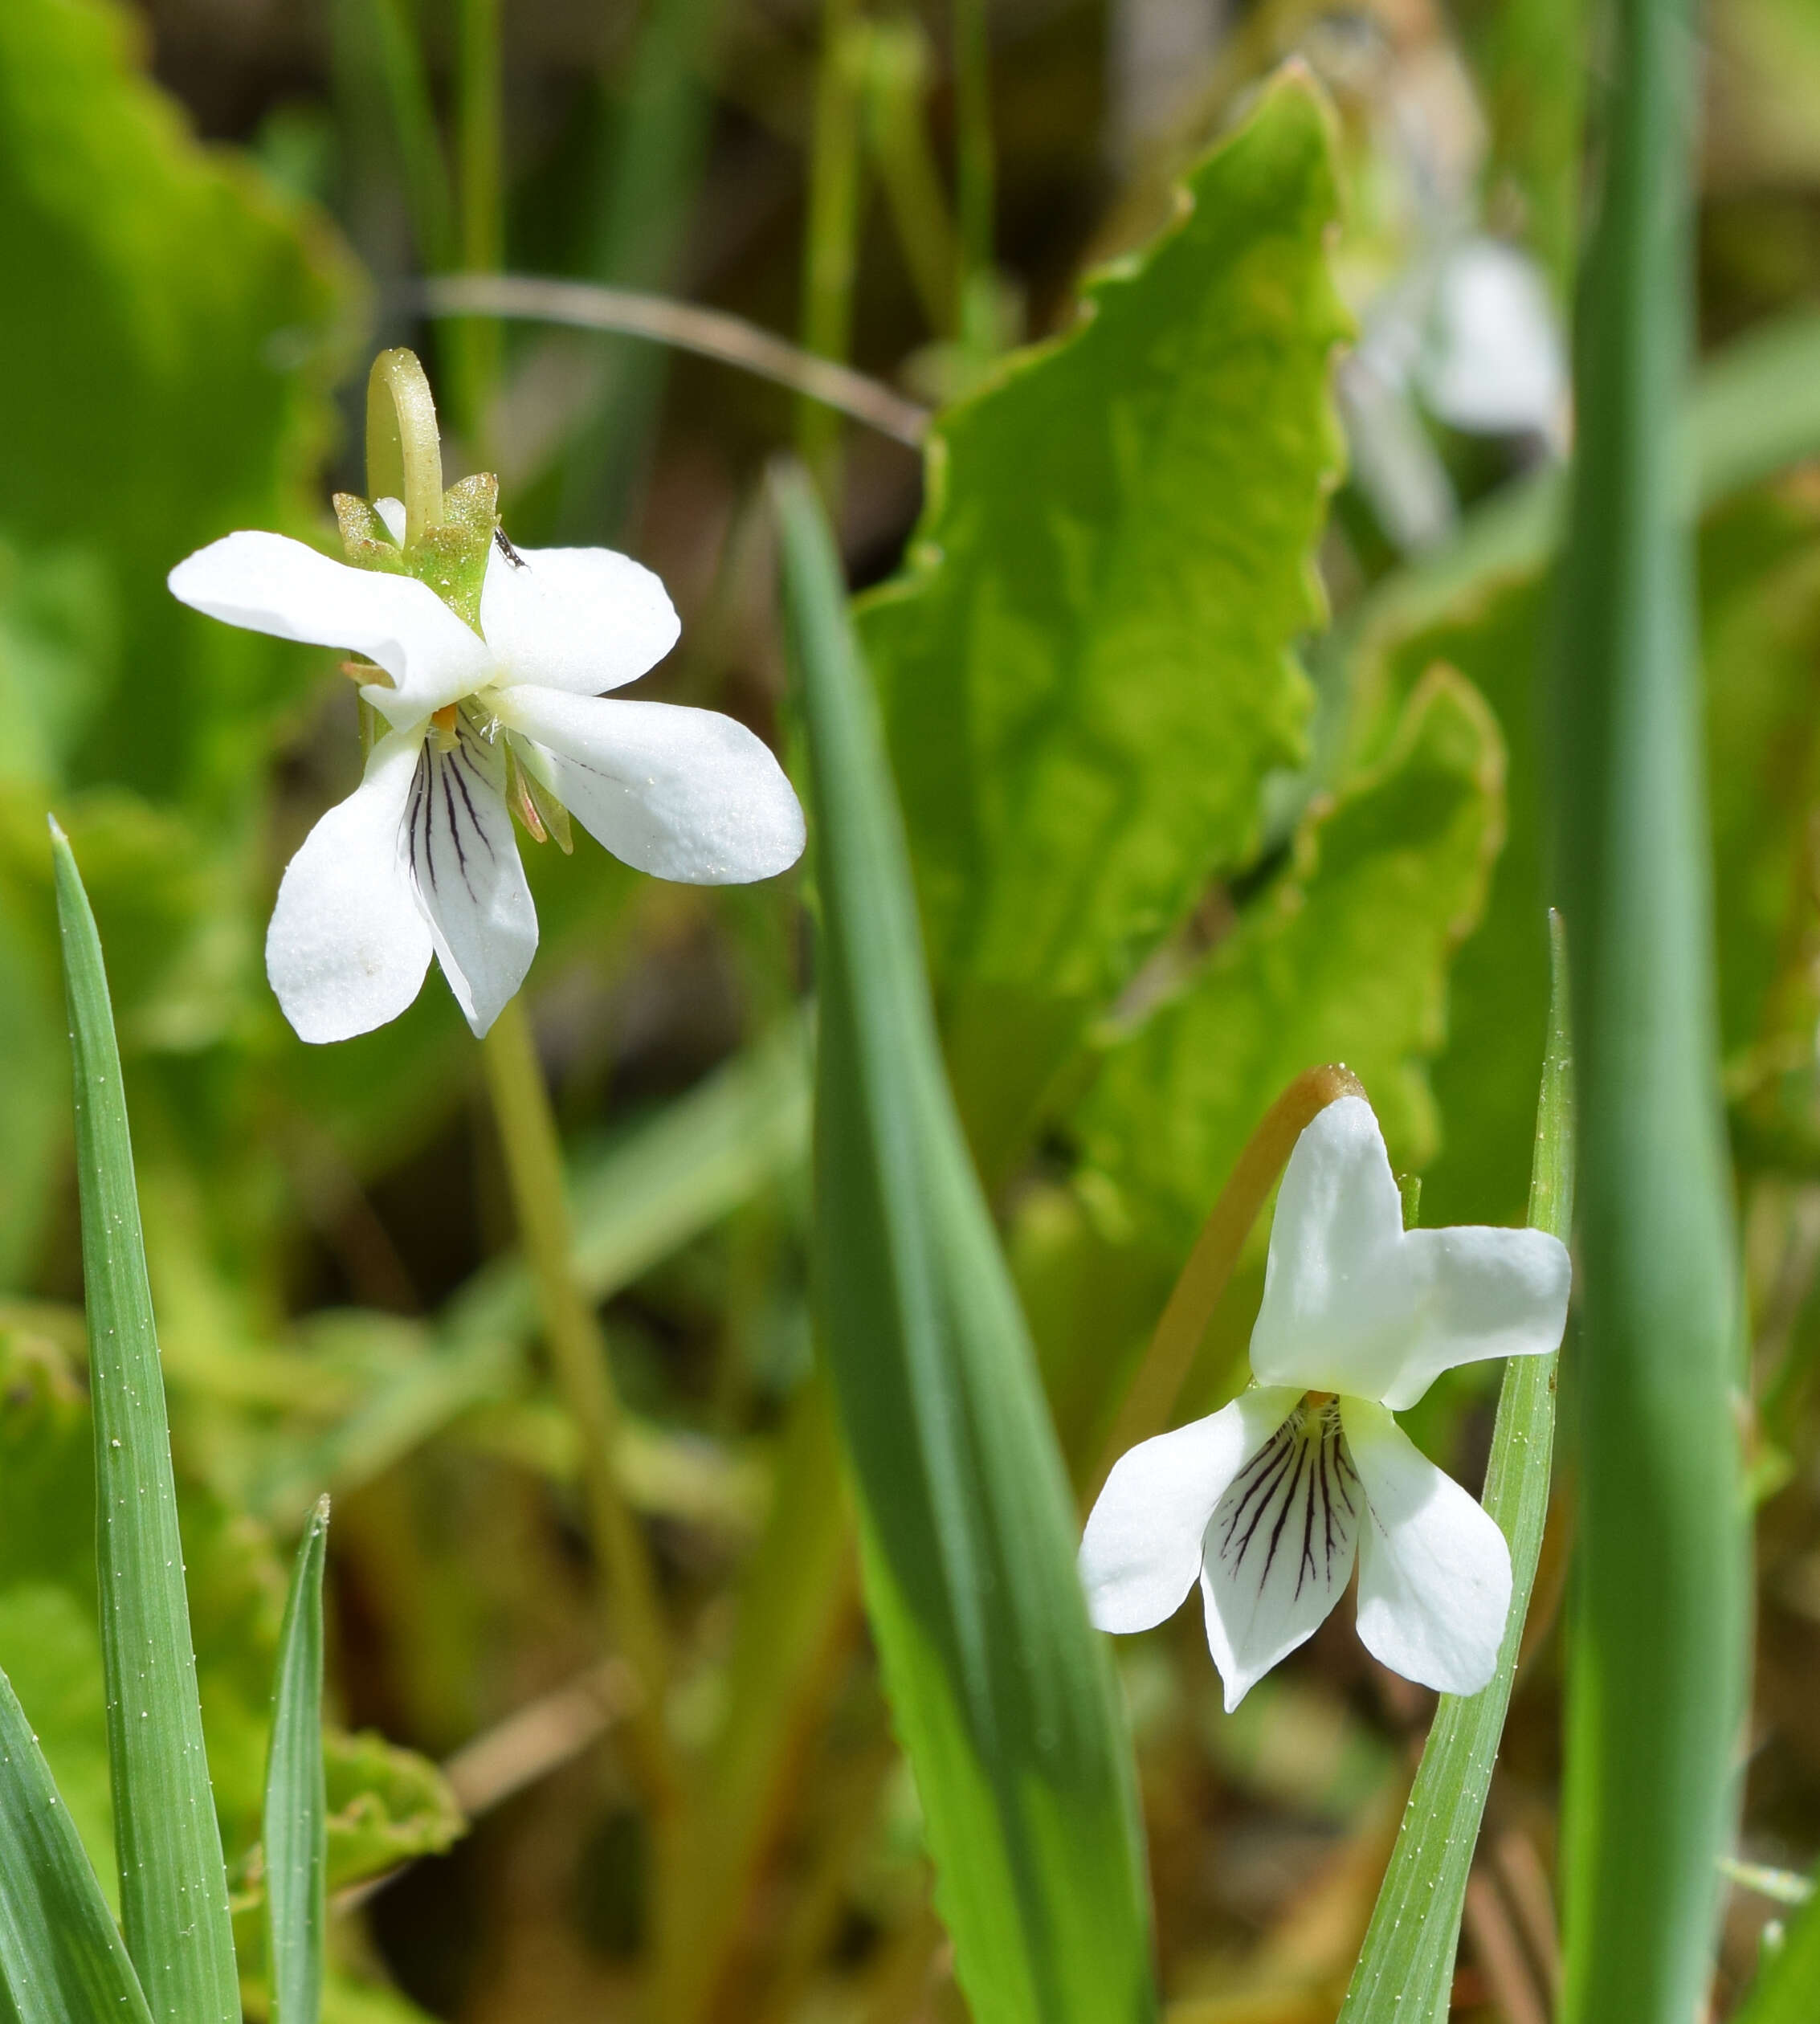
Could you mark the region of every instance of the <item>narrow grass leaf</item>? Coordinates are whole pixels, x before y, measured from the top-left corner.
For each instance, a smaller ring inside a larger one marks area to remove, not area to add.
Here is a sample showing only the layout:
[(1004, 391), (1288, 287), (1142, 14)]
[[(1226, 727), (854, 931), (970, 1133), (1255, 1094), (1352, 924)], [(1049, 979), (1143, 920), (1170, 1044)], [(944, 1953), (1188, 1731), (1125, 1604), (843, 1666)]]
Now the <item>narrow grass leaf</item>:
[(1582, 1483), (1571, 1638), (1562, 1831), (1565, 2024), (1684, 2024), (1706, 2001), (1718, 1905), (1717, 1859), (1728, 1846), (1748, 1636), (1733, 1402), (1736, 1284), (1718, 1075), (1709, 859), (1692, 630), (1688, 484), (1677, 430), (1691, 342), (1691, 172), (1696, 41), (1681, 0), (1619, 0), (1611, 26), (1599, 220), (1583, 269), (1574, 387), (1579, 426), (1549, 675), (1556, 877), (1570, 944), (1579, 1116), (1578, 1214)]
[(74, 1063), (76, 1151), (96, 1470), (97, 1568), (122, 1928), (154, 2018), (180, 2024), (239, 2024), (240, 2010), (222, 1848), (204, 1746), (160, 1361), (148, 1282), (120, 1063), (99, 937), (67, 839), (53, 826), (53, 851)]
[(67, 1808), (63, 1804), (37, 1741), (9, 1681), (0, 1674), (0, 1973), (20, 2024), (75, 2024), (75, 2019), (121, 2019), (124, 2024), (150, 2024), (151, 2013)]
[(818, 1330), (854, 1475), (867, 1602), (899, 1733), (915, 1771), (937, 1876), (937, 1906), (955, 1942), (957, 1976), (976, 2016), (1006, 2024), (1134, 2024), (1154, 2014), (1141, 1849), (1131, 1768), (1103, 1646), (1090, 1630), (1076, 1575), (1071, 1500), (1022, 1320), (940, 1063), (901, 826), (875, 707), (848, 626), (832, 543), (806, 481), (794, 475), (779, 482), (786, 588), (803, 685), (823, 924), (815, 1133), (814, 1294)]
[(272, 2024), (318, 2024), (324, 1966), (327, 1810), (321, 1711), (324, 1663), (322, 1598), (329, 1500), (324, 1496), (311, 1513), (296, 1557), (280, 1638), (267, 1767), (263, 1824), (270, 1993)]
[[(1511, 1694), (1546, 1520), (1555, 1422), (1557, 1355), (1511, 1358), (1504, 1372), (1483, 1503), (1509, 1540), (1512, 1567), (1512, 1599), (1497, 1668), (1491, 1683), (1475, 1696), (1442, 1695), (1394, 1848), (1340, 2018), (1348, 2024), (1447, 2024), (1466, 1887)], [(1528, 1220), (1566, 1243), (1572, 1234), (1574, 1116), (1565, 940), (1558, 916), (1552, 925), (1553, 986), (1549, 1047), (1542, 1071)]]

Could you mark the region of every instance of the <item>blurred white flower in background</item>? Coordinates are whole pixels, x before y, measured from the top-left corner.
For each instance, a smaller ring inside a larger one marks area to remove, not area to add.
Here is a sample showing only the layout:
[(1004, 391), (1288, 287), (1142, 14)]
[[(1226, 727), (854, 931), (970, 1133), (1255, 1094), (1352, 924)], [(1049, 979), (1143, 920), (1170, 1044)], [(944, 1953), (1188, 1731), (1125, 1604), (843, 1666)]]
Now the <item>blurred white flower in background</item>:
[(1433, 282), (1414, 375), (1418, 392), (1431, 413), (1453, 427), (1473, 433), (1536, 435), (1558, 452), (1564, 448), (1569, 383), (1565, 344), (1547, 285), (1535, 262), (1519, 249), (1488, 236), (1471, 235), (1454, 245), (1442, 260)]
[(1404, 1230), (1399, 1192), (1370, 1105), (1351, 1096), (1325, 1108), (1297, 1140), (1281, 1185), (1270, 1243), (1264, 1295), (1251, 1344), (1254, 1386), (1214, 1415), (1141, 1443), (1118, 1460), (1088, 1520), (1079, 1561), (1093, 1622), (1109, 1632), (1139, 1632), (1172, 1615), (1199, 1579), (1209, 1642), (1230, 1712), (1261, 1675), (1314, 1634), (1359, 1567), (1358, 1632), (1367, 1648), (1392, 1671), (1443, 1691), (1475, 1693), (1492, 1678), (1510, 1606), (1512, 1567), (1504, 1535), (1476, 1501), (1414, 1448), (1391, 1415), (1416, 1403), (1442, 1372), (1470, 1361), (1554, 1350), (1565, 1326), (1571, 1270), (1565, 1247), (1543, 1231), (1484, 1227)]
[[(183, 602), (234, 626), (356, 653), (373, 664), (361, 692), (390, 728), (375, 741), (359, 787), (318, 821), (285, 872), (267, 938), (267, 974), (288, 1019), (307, 1042), (342, 1040), (390, 1021), (415, 999), (434, 952), (473, 1030), (484, 1034), (521, 982), (537, 948), (538, 926), (512, 826), (514, 811), (533, 835), (566, 837), (566, 810), (615, 856), (655, 876), (693, 883), (746, 883), (782, 871), (801, 855), (805, 827), (794, 790), (763, 741), (734, 720), (706, 709), (611, 699), (604, 693), (643, 675), (675, 645), (680, 625), (659, 577), (626, 557), (600, 548), (516, 551), (500, 536), (488, 554), (476, 630), (417, 577), (348, 565), (279, 534), (242, 531), (212, 543), (172, 569), (169, 587)], [(395, 542), (403, 541), (403, 507), (383, 499), (376, 511)]]

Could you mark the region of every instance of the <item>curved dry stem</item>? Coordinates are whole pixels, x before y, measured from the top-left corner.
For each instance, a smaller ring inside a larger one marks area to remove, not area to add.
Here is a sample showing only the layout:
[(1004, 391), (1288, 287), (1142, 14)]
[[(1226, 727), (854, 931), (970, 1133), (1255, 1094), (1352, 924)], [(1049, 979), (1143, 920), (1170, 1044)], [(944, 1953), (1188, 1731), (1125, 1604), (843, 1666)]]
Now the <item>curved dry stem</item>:
[(1224, 1292), (1253, 1225), (1286, 1164), (1298, 1136), (1319, 1112), (1341, 1097), (1365, 1094), (1357, 1078), (1342, 1064), (1328, 1064), (1309, 1069), (1296, 1078), (1272, 1105), (1247, 1143), (1182, 1270), (1127, 1393), (1083, 1497), (1083, 1508), (1091, 1508), (1118, 1456), (1140, 1442), (1165, 1430), (1206, 1329)]
[(738, 316), (657, 295), (610, 287), (525, 276), (470, 273), (429, 277), (421, 284), (421, 301), (433, 317), (488, 316), (550, 323), (648, 339), (737, 366), (831, 407), (911, 447), (920, 447), (930, 422), (928, 411), (869, 377), (798, 348)]

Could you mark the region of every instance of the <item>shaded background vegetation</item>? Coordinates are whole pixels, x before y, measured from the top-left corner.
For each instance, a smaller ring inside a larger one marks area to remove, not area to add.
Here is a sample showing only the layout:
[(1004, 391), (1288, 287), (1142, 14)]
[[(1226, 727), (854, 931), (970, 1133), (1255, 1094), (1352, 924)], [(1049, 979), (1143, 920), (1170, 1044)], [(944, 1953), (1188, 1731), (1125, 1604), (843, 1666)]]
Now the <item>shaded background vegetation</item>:
[[(1528, 247), (1559, 306), (1580, 218), (1577, 93), (1598, 49), (1561, 0), (1443, 10), (1002, 0), (987, 14), (995, 173), (988, 260), (965, 153), (953, 25), (945, 11), (663, 0), (15, 0), (0, 14), (0, 1651), (94, 1846), (105, 1835), (67, 1066), (43, 813), (55, 804), (75, 839), (104, 935), (124, 1044), (181, 1469), (218, 1797), (235, 1862), (255, 1836), (265, 1691), (286, 1552), (317, 1489), (335, 1493), (329, 1573), (340, 1878), (335, 2015), (627, 2015), (642, 1985), (670, 2015), (887, 2020), (959, 2014), (928, 1908), (913, 1789), (895, 1754), (859, 1611), (806, 1308), (807, 878), (709, 893), (642, 882), (587, 844), (529, 855), (545, 941), (530, 984), (539, 1043), (569, 1136), (584, 1272), (635, 1418), (620, 1465), (659, 1555), (679, 1675), (668, 1712), (704, 1777), (700, 1888), (687, 1917), (659, 1929), (641, 1818), (615, 1750), (616, 1675), (602, 1672), (572, 1438), (535, 1344), (476, 1054), (435, 978), (394, 1026), (342, 1047), (305, 1048), (265, 988), (259, 941), (278, 872), (319, 811), (355, 777), (354, 702), (329, 656), (210, 628), (168, 598), (164, 573), (193, 548), (238, 525), (326, 539), (334, 487), (357, 488), (363, 373), (373, 345), (410, 342), (429, 361), (451, 431), (450, 472), (497, 467), (515, 540), (612, 541), (663, 574), (684, 621), (684, 643), (639, 692), (714, 704), (791, 749), (765, 460), (793, 442), (820, 461), (859, 585), (896, 571), (922, 500), (922, 467), (902, 445), (800, 412), (786, 391), (628, 341), (430, 320), (425, 271), (497, 266), (655, 289), (733, 310), (937, 402), (979, 385), (996, 353), (1069, 327), (1083, 269), (1147, 243), (1171, 218), (1170, 185), (1295, 55), (1332, 97), (1337, 191), (1326, 150), (1275, 153), (1218, 186), (1200, 214), (1212, 237), (1166, 243), (1132, 297), (1100, 304), (1104, 340), (959, 411), (948, 435), (957, 492), (992, 545), (951, 551), (953, 569), (864, 608), (862, 635), (882, 681), (951, 1066), (977, 1155), (999, 1209), (1065, 1451), (1088, 1475), (1135, 1349), (1238, 1146), (1300, 1067), (1343, 1057), (1364, 1077), (1402, 1168), (1424, 1175), (1424, 1219), (1520, 1215), (1541, 1050), (1545, 943), (1532, 718), (1551, 455), (1545, 432), (1467, 435), (1434, 413), (1418, 365), (1384, 399), (1343, 369), (1336, 403), (1328, 353), (1351, 317), (1373, 343), (1428, 341), (1426, 287), (1462, 240), (1482, 231)], [(1820, 16), (1804, 0), (1732, 0), (1708, 25), (1701, 274), (1703, 626), (1724, 1020), (1750, 1322), (1760, 1658), (1744, 1854), (1772, 1869), (1807, 1868), (1820, 1850)], [(1334, 1621), (1235, 1716), (1220, 1712), (1193, 1610), (1117, 1655), (1141, 1753), (1165, 1989), (1186, 2018), (1331, 2018), (1376, 1887), (1430, 1698), (1372, 1663)], [(1554, 1630), (1572, 1533), (1572, 1438), (1481, 1862), (1455, 2007), (1521, 2024), (1547, 2016), (1559, 1705)], [(1489, 1374), (1457, 1373), (1411, 1425), (1443, 1461), (1475, 1483), (1490, 1432)], [(1190, 1382), (1205, 1410), (1240, 1377), (1261, 1270), (1255, 1247)], [(1773, 1898), (1734, 1891), (1719, 2001), (1739, 1981)], [(1147, 455), (1141, 483), (1092, 433), (1120, 389)], [(1151, 324), (1188, 335), (1145, 407)], [(993, 628), (1006, 583), (1033, 585), (1027, 630)], [(1108, 812), (1075, 782), (1100, 765), (1128, 798)], [(1243, 276), (1263, 262), (1287, 304), (1280, 325)], [(1044, 545), (1058, 514), (1079, 533), (1068, 568)]]

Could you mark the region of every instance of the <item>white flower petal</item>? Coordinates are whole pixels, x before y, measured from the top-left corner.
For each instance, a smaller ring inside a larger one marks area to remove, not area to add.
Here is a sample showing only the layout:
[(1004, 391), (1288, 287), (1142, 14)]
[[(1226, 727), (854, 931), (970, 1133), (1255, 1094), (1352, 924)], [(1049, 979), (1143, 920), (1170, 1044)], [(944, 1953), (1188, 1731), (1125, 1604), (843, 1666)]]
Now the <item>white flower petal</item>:
[(1346, 1450), (1339, 1414), (1329, 1406), (1295, 1408), (1226, 1488), (1206, 1529), (1202, 1581), (1210, 1647), (1222, 1680), (1226, 1711), (1234, 1710), (1258, 1679), (1312, 1635), (1332, 1610), (1349, 1580), (1365, 1500)]
[(1383, 1663), (1405, 1677), (1443, 1691), (1471, 1695), (1484, 1687), (1493, 1675), (1509, 1611), (1512, 1577), (1508, 1547), (1501, 1530), (1476, 1500), (1418, 1452), (1382, 1407), (1349, 1398), (1341, 1405), (1347, 1440), (1370, 1508), (1361, 1545), (1357, 1628), (1362, 1642)]
[(481, 607), (482, 629), (507, 684), (527, 684), (595, 696), (641, 676), (670, 651), (679, 635), (679, 622), (660, 578), (623, 554), (597, 548), (515, 550), (516, 561), (496, 542), (489, 557)]
[(1463, 241), (1447, 257), (1437, 278), (1425, 349), (1418, 367), (1423, 396), (1434, 414), (1456, 427), (1469, 431), (1550, 434), (1559, 427), (1569, 394), (1568, 363), (1560, 323), (1540, 270), (1524, 252), (1497, 239), (1477, 235)]
[(1375, 1116), (1364, 1099), (1346, 1096), (1323, 1108), (1300, 1135), (1287, 1165), (1271, 1226), (1264, 1293), (1250, 1345), (1253, 1371), (1259, 1382), (1378, 1398), (1402, 1364), (1410, 1324), (1409, 1287), (1399, 1255), (1403, 1236), (1401, 1199)]
[(397, 726), (406, 727), (492, 679), (493, 664), (485, 643), (424, 584), (414, 578), (350, 567), (285, 537), (265, 532), (239, 532), (225, 537), (186, 558), (169, 573), (169, 588), (182, 602), (228, 623), (301, 643), (345, 649), (372, 660), (391, 675), (395, 688), (369, 684), (361, 692)]
[(1259, 1381), (1332, 1391), (1403, 1409), (1417, 1402), (1442, 1370), (1484, 1358), (1549, 1352), (1560, 1344), (1572, 1274), (1566, 1248), (1545, 1232), (1474, 1226), (1403, 1232), (1399, 1197), (1375, 1117), (1364, 1100), (1348, 1097), (1325, 1108), (1300, 1136), (1287, 1167), (1272, 1226), (1264, 1293), (1251, 1341), (1251, 1361)]
[(1173, 1614), (1192, 1589), (1202, 1565), (1203, 1537), (1214, 1511), (1245, 1461), (1258, 1451), (1296, 1405), (1296, 1392), (1254, 1389), (1212, 1415), (1137, 1444), (1116, 1462), (1088, 1517), (1079, 1553), (1079, 1568), (1092, 1622), (1104, 1630), (1124, 1633), (1146, 1630)]
[(1398, 1367), (1377, 1395), (1394, 1411), (1414, 1405), (1442, 1371), (1469, 1362), (1515, 1355), (1546, 1354), (1559, 1347), (1565, 1327), (1571, 1279), (1571, 1259), (1565, 1247), (1548, 1233), (1532, 1230), (1467, 1226), (1409, 1231), (1402, 1241), (1401, 1260), (1410, 1285), (1410, 1326)]
[(374, 510), (394, 540), (402, 546), (405, 540), (407, 524), (406, 508), (401, 500), (386, 495), (373, 501)]
[(732, 719), (704, 709), (577, 695), (524, 684), (497, 692), (495, 703), (502, 722), (549, 750), (548, 783), (577, 820), (612, 853), (639, 870), (669, 879), (696, 883), (745, 883), (775, 875), (797, 860), (805, 841), (802, 812), (788, 780), (763, 741)]
[(400, 852), (401, 830), (421, 739), (414, 732), (396, 732), (376, 744), (359, 788), (319, 820), (285, 871), (267, 933), (266, 954), (269, 978), (287, 1018), (302, 1039), (316, 1043), (344, 1039), (384, 1024), (405, 1010), (418, 995), (430, 958), (432, 944)]
[(404, 849), (439, 960), (475, 1034), (484, 1034), (522, 982), (537, 949), (538, 926), (504, 798), (504, 753), (463, 726), (455, 747), (445, 753), (434, 737), (425, 742), (406, 809)]

